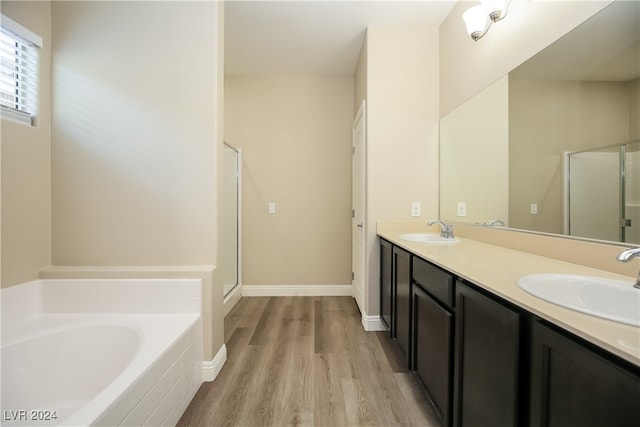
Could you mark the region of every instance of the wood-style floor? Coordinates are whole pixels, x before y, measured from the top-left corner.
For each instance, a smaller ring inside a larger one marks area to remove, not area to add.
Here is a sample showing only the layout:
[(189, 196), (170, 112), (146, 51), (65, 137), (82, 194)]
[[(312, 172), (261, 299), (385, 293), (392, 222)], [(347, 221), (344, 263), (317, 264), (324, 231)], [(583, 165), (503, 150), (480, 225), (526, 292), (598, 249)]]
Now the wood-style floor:
[(225, 339), (227, 347), (227, 362), (215, 381), (203, 384), (179, 422), (178, 426), (397, 426), (402, 425), (425, 426), (439, 426), (439, 422), (416, 379), (406, 368), (394, 344), (385, 332), (365, 332), (361, 325), (361, 316), (352, 297), (251, 297), (242, 299), (225, 318)]

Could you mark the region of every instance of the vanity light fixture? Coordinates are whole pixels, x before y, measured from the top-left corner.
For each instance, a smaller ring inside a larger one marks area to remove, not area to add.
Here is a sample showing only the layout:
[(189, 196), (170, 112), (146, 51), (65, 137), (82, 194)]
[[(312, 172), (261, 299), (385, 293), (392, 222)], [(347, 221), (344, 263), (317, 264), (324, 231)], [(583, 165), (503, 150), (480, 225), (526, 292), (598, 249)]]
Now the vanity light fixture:
[(463, 13), (463, 19), (465, 23), (467, 31), (474, 41), (477, 41), (487, 33), (492, 23), (503, 19), (507, 14), (509, 4), (510, 0), (482, 0), (481, 4), (470, 8)]

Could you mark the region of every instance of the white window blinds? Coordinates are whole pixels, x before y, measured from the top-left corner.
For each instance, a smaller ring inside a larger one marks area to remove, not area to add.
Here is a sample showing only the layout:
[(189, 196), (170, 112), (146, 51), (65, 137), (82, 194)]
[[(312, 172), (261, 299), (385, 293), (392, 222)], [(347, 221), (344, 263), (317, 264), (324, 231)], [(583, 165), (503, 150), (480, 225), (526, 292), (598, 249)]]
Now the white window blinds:
[(0, 22), (0, 109), (2, 117), (10, 118), (31, 124), (37, 110), (38, 92), (38, 48), (42, 46), (42, 38), (2, 14)]

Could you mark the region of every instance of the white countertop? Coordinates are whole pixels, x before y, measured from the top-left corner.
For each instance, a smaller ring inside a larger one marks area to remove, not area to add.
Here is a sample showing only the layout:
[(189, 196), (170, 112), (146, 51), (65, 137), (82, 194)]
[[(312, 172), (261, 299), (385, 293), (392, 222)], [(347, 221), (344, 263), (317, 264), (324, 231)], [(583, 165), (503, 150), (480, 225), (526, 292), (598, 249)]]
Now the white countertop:
[(534, 314), (555, 324), (640, 367), (640, 328), (608, 320), (571, 310), (545, 301), (527, 293), (517, 285), (517, 279), (525, 275), (543, 273), (575, 274), (604, 277), (632, 282), (636, 279), (629, 277), (490, 244), (458, 236), (459, 242), (455, 244), (426, 244), (414, 243), (398, 239), (403, 232), (378, 230), (377, 234), (396, 245), (449, 271)]

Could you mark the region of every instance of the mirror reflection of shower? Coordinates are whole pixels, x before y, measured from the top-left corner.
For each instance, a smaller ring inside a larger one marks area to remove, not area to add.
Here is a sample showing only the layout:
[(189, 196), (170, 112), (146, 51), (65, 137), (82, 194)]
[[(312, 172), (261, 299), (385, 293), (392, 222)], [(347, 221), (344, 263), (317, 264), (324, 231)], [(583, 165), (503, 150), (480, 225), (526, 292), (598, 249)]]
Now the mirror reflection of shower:
[(237, 286), (241, 283), (241, 266), (240, 259), (241, 250), (240, 241), (241, 189), (241, 168), (242, 162), (241, 150), (234, 148), (225, 142), (223, 152), (223, 187), (224, 195), (222, 240), (223, 238), (222, 253), (223, 281), (223, 292), (225, 297)]
[(565, 227), (569, 235), (598, 239), (640, 244), (640, 140), (629, 143), (595, 150), (567, 154), (567, 170), (565, 188), (566, 197)]

